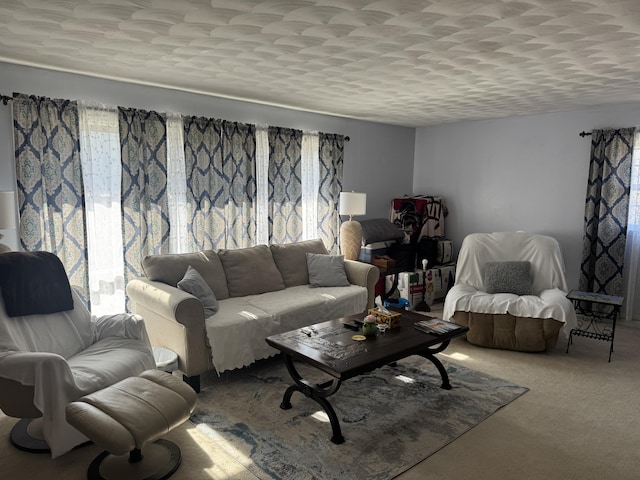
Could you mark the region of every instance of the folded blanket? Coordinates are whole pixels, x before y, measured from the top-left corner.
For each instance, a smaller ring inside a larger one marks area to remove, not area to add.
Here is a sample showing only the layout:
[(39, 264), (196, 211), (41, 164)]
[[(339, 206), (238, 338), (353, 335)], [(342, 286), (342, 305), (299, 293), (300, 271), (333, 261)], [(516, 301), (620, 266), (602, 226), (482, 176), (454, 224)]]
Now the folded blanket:
[(66, 272), (59, 258), (50, 252), (38, 251), (40, 252), (12, 252), (0, 254), (0, 287), (7, 315), (11, 317), (59, 312), (73, 309), (73, 301), (71, 293), (71, 289)]

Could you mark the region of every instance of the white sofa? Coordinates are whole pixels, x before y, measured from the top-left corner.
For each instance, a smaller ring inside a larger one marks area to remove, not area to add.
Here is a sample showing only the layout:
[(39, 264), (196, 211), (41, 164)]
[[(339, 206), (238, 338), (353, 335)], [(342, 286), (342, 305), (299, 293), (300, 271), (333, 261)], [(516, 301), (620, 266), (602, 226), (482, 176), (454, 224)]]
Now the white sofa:
[[(379, 275), (377, 267), (364, 263), (345, 260), (343, 269), (348, 281), (346, 286), (329, 286), (311, 287), (306, 253), (325, 256), (320, 259), (343, 259), (338, 256), (329, 256), (321, 239), (282, 245), (261, 245), (243, 249), (149, 256), (142, 261), (146, 277), (134, 279), (127, 284), (127, 291), (132, 303), (132, 310), (144, 318), (152, 345), (171, 349), (178, 354), (179, 369), (194, 388), (199, 390), (199, 375), (213, 369), (219, 373), (249, 365), (258, 360), (278, 353), (264, 341), (267, 336), (319, 322), (362, 312), (373, 305), (376, 285)], [(201, 300), (177, 287), (189, 265), (198, 271), (216, 297), (218, 311), (207, 316)], [(312, 271), (312, 281), (321, 272)]]

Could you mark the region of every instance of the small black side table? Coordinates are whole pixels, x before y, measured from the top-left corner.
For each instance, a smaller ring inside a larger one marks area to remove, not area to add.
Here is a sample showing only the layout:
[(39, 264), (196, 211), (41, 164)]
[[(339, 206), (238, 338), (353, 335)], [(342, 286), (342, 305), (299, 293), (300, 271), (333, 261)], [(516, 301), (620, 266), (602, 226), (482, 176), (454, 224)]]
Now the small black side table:
[(611, 360), (611, 355), (613, 351), (613, 346), (617, 317), (624, 299), (623, 297), (573, 290), (566, 297), (573, 302), (578, 318), (578, 326), (570, 331), (566, 352), (567, 354), (572, 343), (572, 336), (583, 336), (589, 338), (611, 342), (609, 353), (609, 363)]
[[(391, 296), (397, 289), (398, 283), (398, 277), (399, 273), (406, 272), (407, 268), (396, 266), (395, 265), (390, 267), (382, 267), (378, 266), (383, 284), (383, 293), (381, 296), (382, 300), (388, 300)], [(386, 289), (386, 283), (385, 276), (393, 276), (392, 284), (389, 290)]]

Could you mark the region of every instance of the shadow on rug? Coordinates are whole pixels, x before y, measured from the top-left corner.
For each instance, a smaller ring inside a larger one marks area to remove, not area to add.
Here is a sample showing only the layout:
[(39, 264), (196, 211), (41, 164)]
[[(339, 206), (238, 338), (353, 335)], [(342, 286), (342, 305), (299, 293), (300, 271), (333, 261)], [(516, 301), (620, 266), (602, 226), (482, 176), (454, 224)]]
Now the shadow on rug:
[[(445, 363), (453, 389), (441, 390), (441, 378), (431, 363), (419, 357), (410, 357), (392, 366), (387, 366), (344, 382), (336, 394), (328, 398), (340, 420), (345, 443), (337, 445), (330, 441), (331, 427), (328, 419), (317, 403), (298, 392), (293, 394), (290, 411), (279, 408), (285, 390), (292, 382), (281, 358), (272, 359), (231, 374), (226, 379), (207, 388), (199, 395), (196, 409), (190, 419), (198, 428), (260, 479), (296, 480), (319, 479), (390, 479), (402, 473), (442, 448), (527, 391), (527, 388), (451, 363)], [(301, 373), (311, 375), (310, 367), (300, 366)]]

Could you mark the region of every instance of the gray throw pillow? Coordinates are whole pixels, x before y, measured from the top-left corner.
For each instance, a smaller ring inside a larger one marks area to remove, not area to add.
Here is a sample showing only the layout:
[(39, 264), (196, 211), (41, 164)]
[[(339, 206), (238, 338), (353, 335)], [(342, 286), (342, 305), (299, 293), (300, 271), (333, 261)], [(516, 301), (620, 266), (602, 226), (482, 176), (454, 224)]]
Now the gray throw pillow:
[(322, 240), (316, 239), (287, 244), (272, 244), (270, 247), (275, 263), (281, 274), (286, 287), (291, 287), (301, 285), (308, 284), (309, 280), (306, 253), (325, 254), (329, 254)]
[(333, 255), (306, 253), (309, 276), (309, 281), (310, 287), (336, 287), (349, 286), (350, 284), (347, 277), (344, 265), (344, 257), (341, 255)]
[(218, 310), (218, 302), (213, 292), (203, 278), (196, 269), (189, 265), (183, 278), (177, 283), (177, 287), (181, 290), (191, 294), (200, 300), (204, 308), (205, 318), (214, 315)]
[(485, 265), (484, 284), (486, 292), (491, 294), (498, 293), (511, 293), (517, 295), (532, 295), (532, 286), (531, 263), (527, 261), (507, 261), (505, 262), (490, 262)]
[(147, 256), (143, 259), (142, 264), (145, 275), (151, 280), (158, 281), (174, 286), (183, 278), (188, 266), (190, 265), (197, 270), (209, 286), (219, 301), (230, 297), (224, 270), (217, 253), (210, 250), (198, 251), (200, 252), (177, 254), (164, 254)]
[(275, 291), (284, 289), (285, 285), (282, 276), (275, 263), (269, 247), (265, 245), (257, 245), (252, 247), (228, 250), (220, 249), (218, 254), (226, 275), (228, 289), (231, 297), (238, 297)]

